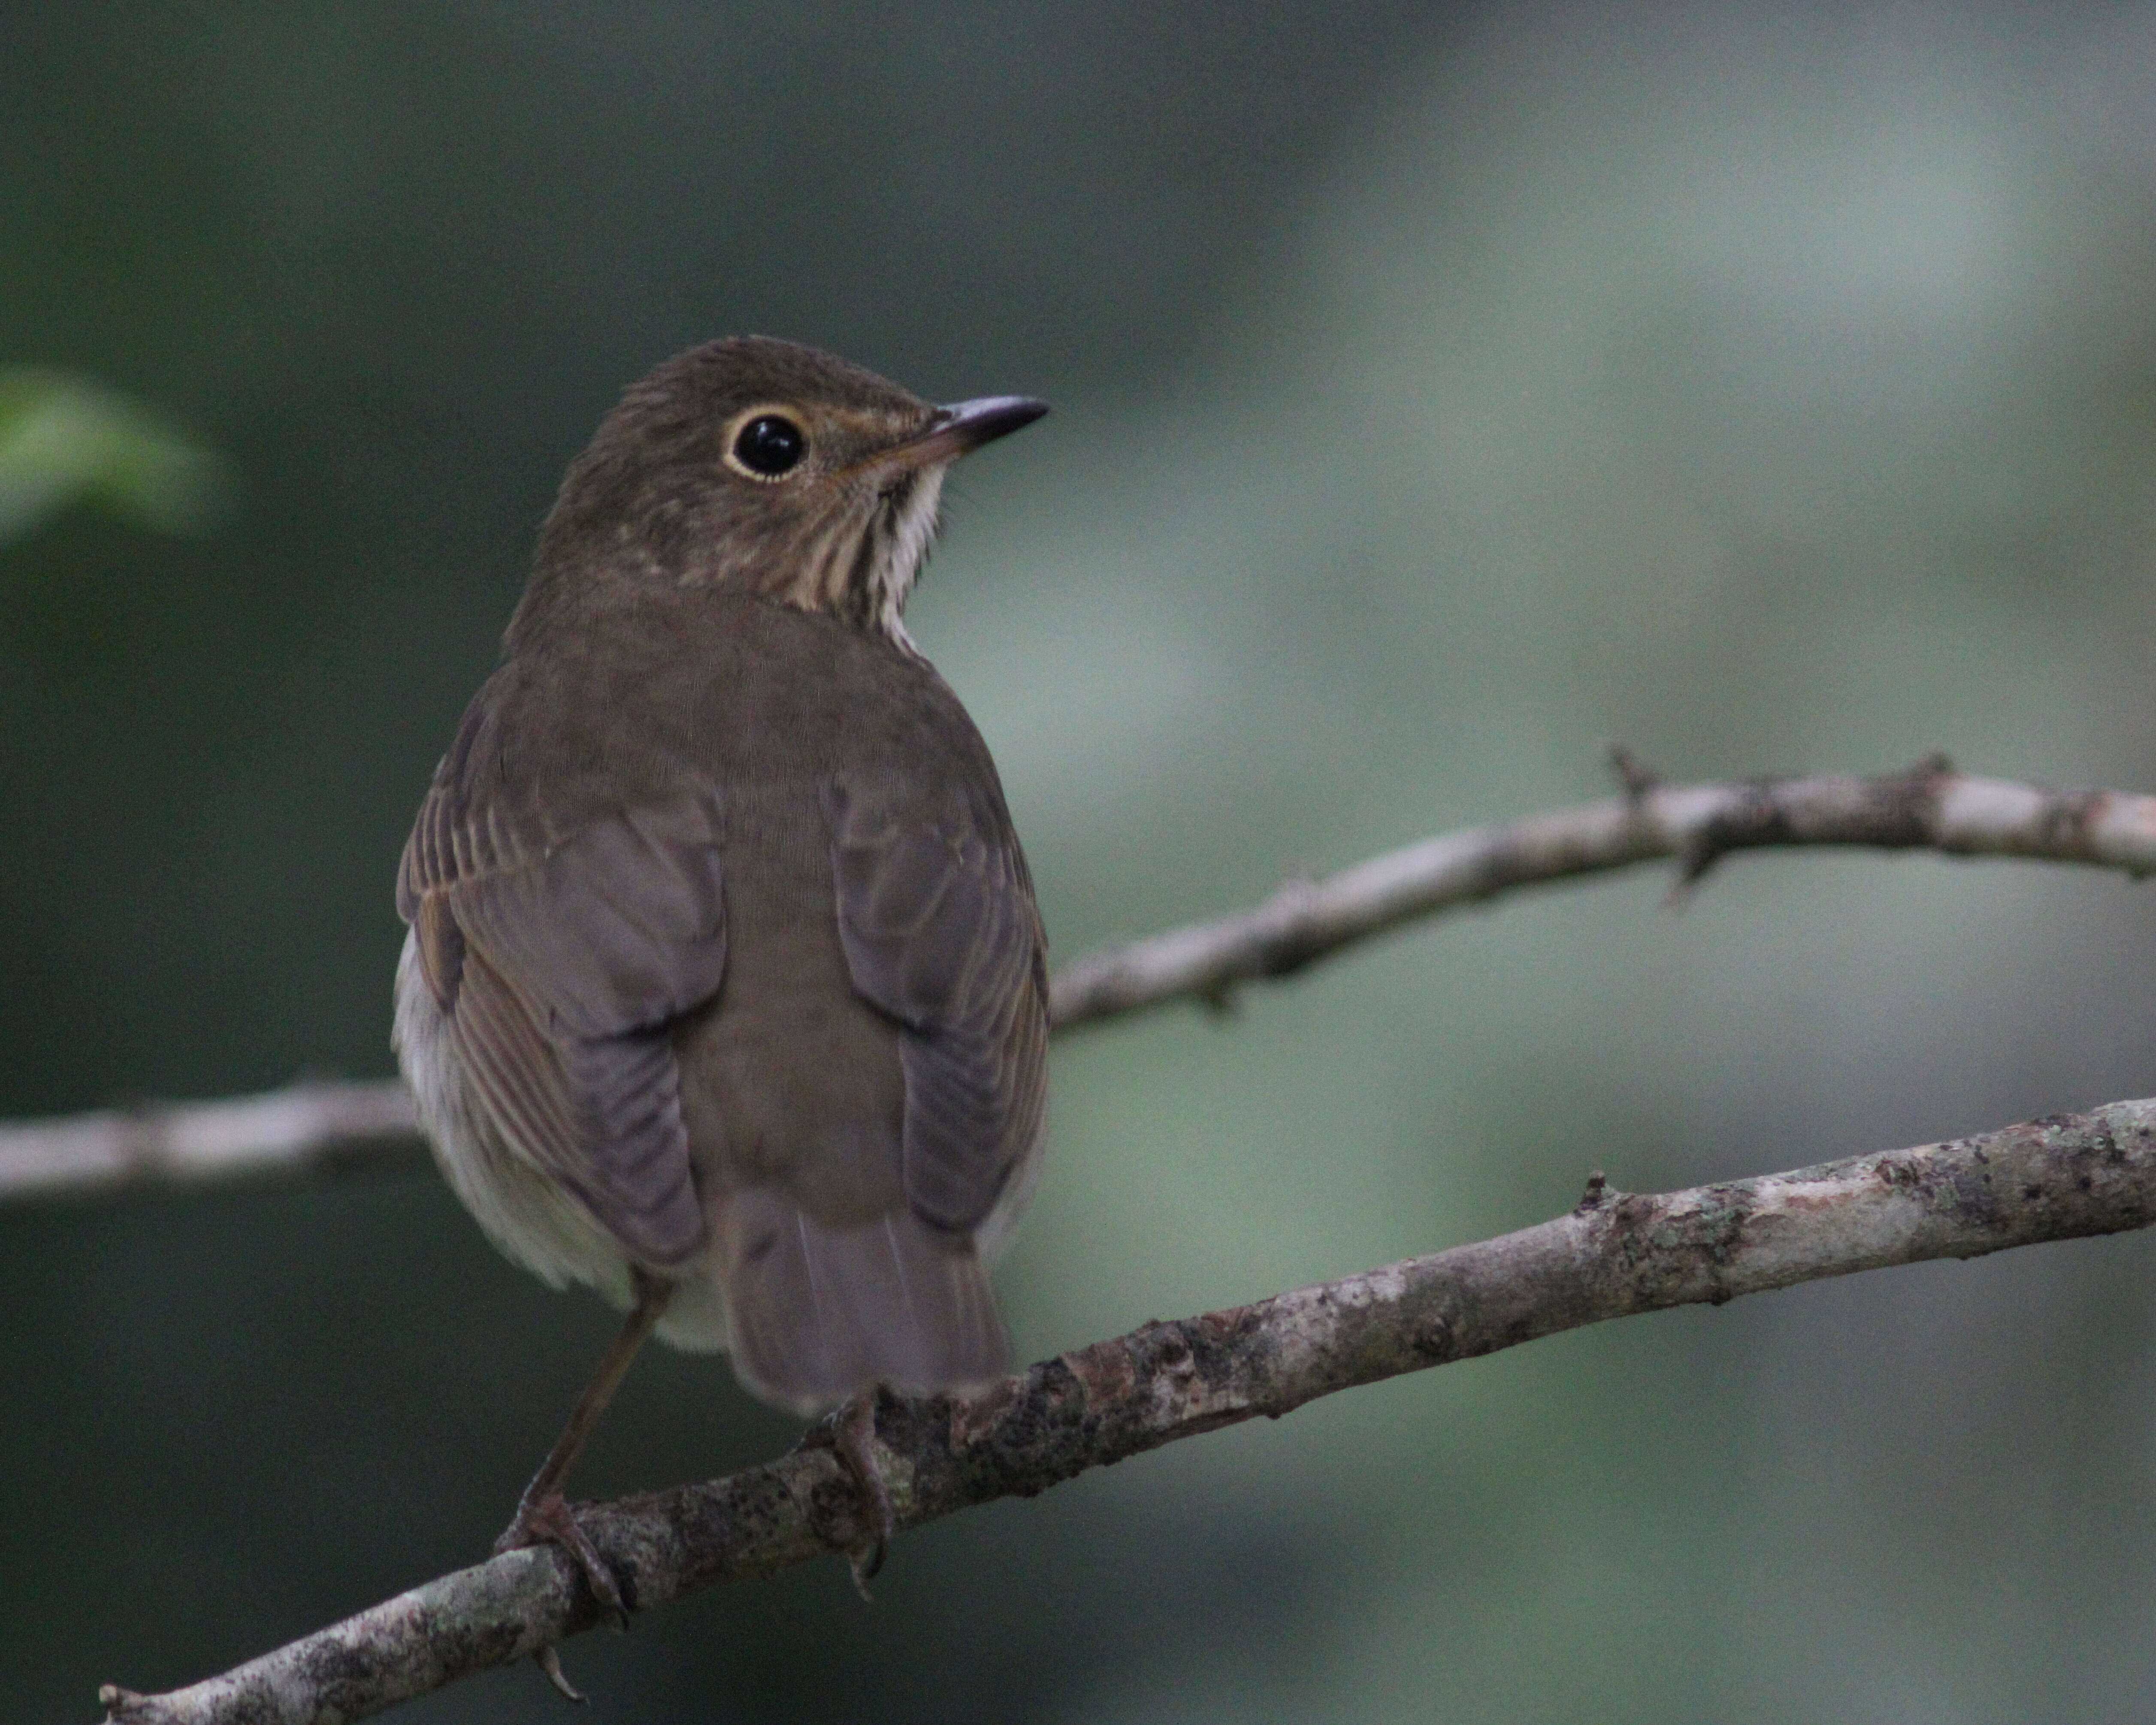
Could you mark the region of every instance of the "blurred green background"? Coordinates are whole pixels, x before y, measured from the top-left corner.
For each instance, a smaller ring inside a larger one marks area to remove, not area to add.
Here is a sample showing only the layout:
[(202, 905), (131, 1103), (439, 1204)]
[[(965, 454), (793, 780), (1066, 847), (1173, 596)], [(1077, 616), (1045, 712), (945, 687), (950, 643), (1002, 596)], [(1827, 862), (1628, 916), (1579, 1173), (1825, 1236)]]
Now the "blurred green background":
[[(38, 478), (0, 556), (0, 1116), (386, 1072), (395, 858), (434, 759), (490, 661), (558, 474), (625, 382), (707, 335), (755, 329), (827, 345), (932, 396), (1039, 393), (1055, 416), (962, 471), (912, 625), (994, 746), (1065, 958), (1441, 829), (1600, 795), (1612, 738), (1674, 777), (1897, 768), (1936, 746), (1972, 771), (2156, 788), (2156, 11), (2146, 6), (1314, 7), (126, 6), (84, 0), (0, 15), (0, 419), (54, 386), (96, 408), (81, 470)], [(1902, 1271), (1612, 1326), (1329, 1401), (909, 1535), (865, 1609), (836, 1562), (704, 1596), (568, 1651), (598, 1717), (619, 1721), (2129, 1721), (2156, 1709), (2156, 1240), (2133, 1236)], [(1734, 860), (1679, 915), (1650, 876), (1527, 897), (1362, 952), (1215, 1020), (1178, 1010), (1057, 1045), (1050, 1167), (1002, 1284), (1026, 1356), (1536, 1221), (1572, 1204), (1590, 1167), (1636, 1190), (1774, 1169), (2156, 1091), (2151, 889), (2063, 869), (1810, 854)], [(207, 1674), (485, 1551), (612, 1327), (608, 1313), (511, 1270), (432, 1177), (0, 1216), (0, 1688), (9, 1717), (90, 1720), (100, 1681), (157, 1689)], [(589, 1495), (702, 1476), (773, 1455), (794, 1435), (705, 1358), (644, 1359), (578, 1478)], [(412, 1722), (563, 1717), (528, 1666), (408, 1707)]]

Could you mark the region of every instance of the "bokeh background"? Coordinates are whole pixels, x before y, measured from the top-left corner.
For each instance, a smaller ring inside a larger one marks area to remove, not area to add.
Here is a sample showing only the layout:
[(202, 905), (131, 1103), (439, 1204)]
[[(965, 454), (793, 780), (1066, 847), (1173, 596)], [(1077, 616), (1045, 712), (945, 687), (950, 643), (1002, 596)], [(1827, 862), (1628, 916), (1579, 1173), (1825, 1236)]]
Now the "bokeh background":
[[(624, 382), (707, 335), (755, 329), (829, 346), (935, 396), (1040, 393), (1055, 415), (963, 470), (912, 625), (995, 747), (1064, 957), (1442, 829), (1601, 795), (1611, 739), (1675, 777), (1897, 768), (1938, 747), (1971, 769), (2056, 783), (2156, 787), (2156, 12), (2146, 6), (1262, 6), (128, 5), (79, 0), (0, 12), (0, 450), (43, 403), (0, 548), (0, 1115), (386, 1072), (395, 858), (436, 756), (490, 661), (557, 475)], [(1897, 1271), (1611, 1326), (1334, 1399), (909, 1535), (866, 1609), (835, 1562), (701, 1597), (570, 1649), (569, 1668), (612, 1721), (2104, 1721), (2156, 1710), (2156, 1240), (2133, 1236)], [(1178, 1010), (1058, 1043), (1050, 1168), (1003, 1283), (1027, 1356), (1544, 1219), (1598, 1166), (1634, 1190), (1773, 1169), (2156, 1091), (2156, 898), (2118, 878), (2025, 865), (1805, 854), (1735, 860), (1680, 914), (1648, 875), (1528, 897), (1396, 937), (1211, 1018)], [(613, 1323), (501, 1262), (432, 1176), (0, 1216), (0, 1712), (88, 1721), (100, 1681), (155, 1689), (207, 1674), (485, 1551)], [(795, 1435), (706, 1359), (643, 1361), (579, 1477), (589, 1495), (700, 1477), (773, 1455)], [(562, 1717), (528, 1666), (409, 1707), (414, 1722)]]

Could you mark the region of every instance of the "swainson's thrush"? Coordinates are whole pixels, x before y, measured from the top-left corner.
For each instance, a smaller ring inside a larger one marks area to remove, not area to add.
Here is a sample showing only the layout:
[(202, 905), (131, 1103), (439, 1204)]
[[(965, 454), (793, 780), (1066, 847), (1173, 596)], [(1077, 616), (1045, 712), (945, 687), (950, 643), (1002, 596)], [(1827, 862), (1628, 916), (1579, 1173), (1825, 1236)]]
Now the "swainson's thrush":
[(809, 1414), (887, 1386), (929, 1391), (994, 1377), (1009, 1358), (982, 1257), (1025, 1194), (1044, 1117), (1045, 948), (1027, 868), (987, 747), (954, 694), (913, 645), (901, 618), (933, 536), (947, 465), (1046, 411), (1018, 397), (936, 406), (827, 353), (760, 337), (714, 341), (674, 358), (629, 391), (567, 474), (497, 670), (470, 704), (420, 811), (401, 865), (398, 906), (410, 927), (398, 975), (394, 1044), (444, 1174), (497, 1246), (550, 1282), (586, 1281), (631, 1314), (520, 1508), (503, 1544), (561, 1541), (617, 1609), (619, 1591), (560, 1495), (574, 1456), (644, 1336), (729, 1353), (742, 1383), (768, 1402)]

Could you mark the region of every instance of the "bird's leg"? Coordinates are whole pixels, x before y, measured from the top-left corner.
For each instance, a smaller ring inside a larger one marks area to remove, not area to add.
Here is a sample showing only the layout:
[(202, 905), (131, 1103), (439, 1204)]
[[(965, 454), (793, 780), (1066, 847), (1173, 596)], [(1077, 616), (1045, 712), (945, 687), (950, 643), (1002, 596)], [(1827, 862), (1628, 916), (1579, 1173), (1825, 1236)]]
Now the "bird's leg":
[(889, 1490), (874, 1453), (876, 1385), (859, 1393), (840, 1412), (834, 1433), (837, 1454), (853, 1474), (862, 1495), (865, 1517), (874, 1530), (870, 1543), (849, 1555), (855, 1585), (865, 1600), (868, 1596), (867, 1583), (879, 1573), (886, 1556), (889, 1541), (896, 1530), (896, 1513)]
[(875, 1457), (875, 1406), (880, 1386), (873, 1384), (858, 1392), (805, 1434), (798, 1448), (825, 1447), (831, 1449), (855, 1482), (861, 1497), (862, 1517), (873, 1530), (867, 1541), (848, 1553), (855, 1586), (865, 1601), (870, 1599), (867, 1584), (881, 1569), (890, 1539), (896, 1532), (896, 1517), (890, 1491)]
[(618, 1579), (574, 1517), (562, 1491), (570, 1471), (639, 1349), (665, 1311), (675, 1285), (635, 1268), (631, 1269), (636, 1302), (581, 1396), (559, 1438), (523, 1492), (512, 1522), (494, 1544), (495, 1554), (549, 1542), (560, 1545), (582, 1569), (595, 1596), (619, 1622), (626, 1623), (628, 1608)]

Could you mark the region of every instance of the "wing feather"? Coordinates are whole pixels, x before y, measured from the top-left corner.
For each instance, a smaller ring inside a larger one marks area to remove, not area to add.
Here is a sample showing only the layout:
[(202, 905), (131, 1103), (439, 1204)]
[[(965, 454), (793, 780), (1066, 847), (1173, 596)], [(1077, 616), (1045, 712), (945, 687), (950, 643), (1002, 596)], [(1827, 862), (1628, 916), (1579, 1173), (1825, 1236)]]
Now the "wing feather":
[(953, 1233), (973, 1230), (987, 1219), (1038, 1136), (1045, 1101), (1045, 947), (1024, 862), (998, 798), (955, 790), (932, 799), (886, 785), (834, 788), (825, 794), (842, 945), (856, 990), (902, 1025), (906, 1092), (901, 1167), (909, 1205), (923, 1221)]
[(400, 882), (400, 905), (422, 931), (421, 955), (459, 1061), (506, 1142), (562, 1184), (639, 1260), (657, 1269), (680, 1265), (702, 1247), (706, 1226), (693, 1183), (669, 1024), (716, 994), (725, 976), (726, 944), (716, 800), (690, 799), (617, 812), (556, 843), (522, 832), (496, 808), (459, 809), (454, 769), (463, 751), (453, 756), (416, 824)]

